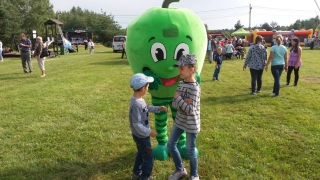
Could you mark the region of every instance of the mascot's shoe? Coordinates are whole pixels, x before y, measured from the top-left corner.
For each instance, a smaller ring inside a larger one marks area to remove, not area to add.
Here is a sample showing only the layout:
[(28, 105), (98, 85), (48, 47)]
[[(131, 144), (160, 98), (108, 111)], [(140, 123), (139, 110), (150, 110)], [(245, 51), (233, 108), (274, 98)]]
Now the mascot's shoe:
[(158, 144), (153, 150), (154, 158), (158, 160), (166, 160), (168, 157), (168, 153), (167, 144)]
[[(189, 155), (187, 154), (186, 145), (185, 144), (183, 145), (179, 145), (178, 143), (177, 147), (180, 154), (183, 159), (189, 160)], [(197, 148), (195, 148), (196, 154), (197, 158), (199, 153), (197, 149)]]

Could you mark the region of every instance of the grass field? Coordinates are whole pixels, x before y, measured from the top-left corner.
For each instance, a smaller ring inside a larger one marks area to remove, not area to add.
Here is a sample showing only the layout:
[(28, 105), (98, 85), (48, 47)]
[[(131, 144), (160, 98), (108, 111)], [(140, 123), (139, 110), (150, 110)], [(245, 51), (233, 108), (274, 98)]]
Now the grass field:
[[(5, 59), (0, 66), (0, 180), (7, 180), (52, 180), (69, 179), (82, 180), (86, 179), (97, 180), (111, 179), (116, 180), (130, 179), (131, 172), (136, 151), (130, 132), (128, 121), (128, 106), (132, 91), (128, 85), (132, 72), (127, 60), (120, 58), (121, 54), (98, 45), (95, 49), (95, 54), (91, 55), (81, 47), (80, 52), (46, 60), (46, 77), (42, 78), (35, 59), (33, 58), (34, 74), (23, 74), (20, 59)], [(272, 90), (273, 80), (270, 70), (263, 75), (263, 86), (261, 94), (250, 96), (250, 70), (242, 71), (243, 60), (232, 60), (224, 61), (221, 71), (221, 82), (212, 82), (213, 64), (205, 63), (201, 75), (202, 79), (201, 114), (201, 131), (198, 137), (197, 146), (199, 150), (199, 172), (201, 180), (222, 179), (320, 179), (320, 103), (318, 99), (320, 95), (320, 50), (303, 50), (303, 66), (300, 72), (300, 80), (297, 87), (289, 86), (281, 86), (280, 96), (276, 98), (268, 97)], [(165, 180), (175, 168), (171, 158), (165, 161), (155, 161), (153, 176), (155, 180)], [(281, 84), (285, 84), (285, 72), (281, 79)], [(151, 99), (149, 93), (145, 100), (150, 103)], [(170, 130), (172, 125), (172, 119), (168, 119)], [(190, 162), (184, 161), (188, 170)], [(157, 145), (154, 139), (153, 146)]]

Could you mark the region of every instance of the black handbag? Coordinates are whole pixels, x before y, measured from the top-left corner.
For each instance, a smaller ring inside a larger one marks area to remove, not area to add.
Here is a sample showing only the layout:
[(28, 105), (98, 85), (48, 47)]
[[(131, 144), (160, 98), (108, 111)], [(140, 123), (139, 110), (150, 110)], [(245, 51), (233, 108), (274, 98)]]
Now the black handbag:
[(48, 49), (49, 48), (44, 48), (43, 47), (42, 52), (40, 56), (40, 58), (47, 57), (49, 56)]

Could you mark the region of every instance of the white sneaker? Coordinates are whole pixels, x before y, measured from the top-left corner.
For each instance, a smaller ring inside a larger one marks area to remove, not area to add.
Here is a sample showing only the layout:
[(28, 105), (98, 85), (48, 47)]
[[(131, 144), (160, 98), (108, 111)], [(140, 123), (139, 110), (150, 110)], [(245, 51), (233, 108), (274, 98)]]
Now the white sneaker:
[(276, 93), (272, 93), (271, 95), (270, 93), (270, 97), (275, 97), (278, 96), (274, 94)]
[(45, 75), (41, 75), (40, 77), (45, 77), (47, 75), (43, 74)]
[(187, 172), (185, 168), (184, 168), (180, 171), (177, 170), (171, 174), (168, 178), (168, 180), (179, 180), (179, 179), (184, 177), (187, 176), (188, 173)]
[(194, 177), (195, 176), (191, 176), (189, 180), (200, 180), (199, 177), (200, 176)]

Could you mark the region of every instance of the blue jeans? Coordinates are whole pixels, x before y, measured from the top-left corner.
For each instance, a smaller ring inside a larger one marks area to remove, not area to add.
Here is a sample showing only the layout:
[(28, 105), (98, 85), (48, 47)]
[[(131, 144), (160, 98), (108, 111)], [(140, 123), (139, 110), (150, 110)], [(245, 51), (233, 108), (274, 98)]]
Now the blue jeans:
[(142, 178), (140, 179), (147, 179), (151, 176), (154, 162), (154, 159), (151, 144), (150, 137), (144, 138), (139, 138), (134, 135), (132, 135), (137, 147), (138, 151), (136, 155), (135, 162), (133, 170), (133, 172), (135, 175), (139, 175), (141, 173), (140, 177)]
[[(175, 164), (176, 170), (181, 170), (184, 168), (180, 154), (177, 147), (177, 143), (181, 135), (181, 134), (185, 131), (179, 128), (174, 124), (172, 128), (172, 129), (168, 143), (168, 148)], [(186, 136), (186, 149), (190, 159), (190, 176), (198, 176), (198, 161), (195, 149), (196, 145), (196, 143), (197, 133), (188, 133), (187, 131)]]
[(218, 78), (220, 71), (222, 65), (218, 65), (218, 68), (215, 69), (213, 77), (214, 78), (217, 80), (220, 78)]
[(271, 71), (274, 78), (274, 82), (273, 93), (277, 96), (279, 95), (280, 87), (280, 78), (282, 73), (284, 69), (284, 65), (273, 65), (275, 66), (271, 66)]

